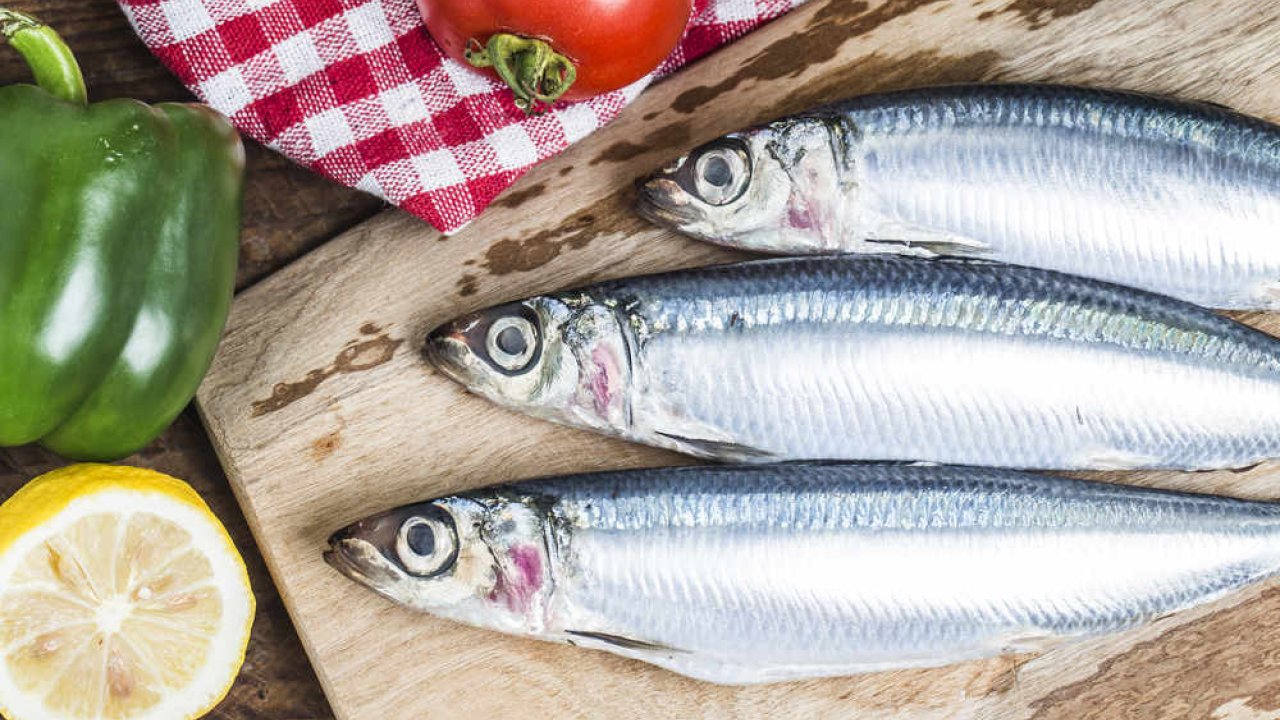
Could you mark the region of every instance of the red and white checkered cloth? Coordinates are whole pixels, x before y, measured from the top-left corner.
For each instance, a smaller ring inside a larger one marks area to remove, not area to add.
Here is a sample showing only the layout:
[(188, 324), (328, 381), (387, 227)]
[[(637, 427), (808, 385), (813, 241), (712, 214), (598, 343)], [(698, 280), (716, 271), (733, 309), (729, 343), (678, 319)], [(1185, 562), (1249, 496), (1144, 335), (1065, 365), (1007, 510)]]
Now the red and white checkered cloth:
[[(342, 183), (378, 195), (449, 233), (466, 224), (532, 165), (559, 152), (612, 119), (651, 79), (581, 103), (563, 104), (542, 115), (528, 117), (515, 107), (509, 90), (487, 76), (445, 57), (428, 36), (413, 0), (117, 0), (144, 42), (200, 98), (230, 118), (239, 129), (299, 163)], [(667, 73), (800, 4), (805, 0), (696, 0), (694, 17), (677, 50), (665, 62), (656, 75)]]

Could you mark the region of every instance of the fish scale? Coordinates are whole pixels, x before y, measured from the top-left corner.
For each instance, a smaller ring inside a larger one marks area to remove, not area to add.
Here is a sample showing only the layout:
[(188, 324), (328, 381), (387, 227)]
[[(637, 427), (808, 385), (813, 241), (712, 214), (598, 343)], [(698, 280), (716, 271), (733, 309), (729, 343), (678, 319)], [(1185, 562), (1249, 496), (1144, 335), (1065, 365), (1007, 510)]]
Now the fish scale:
[[(971, 260), (872, 254), (762, 260), (618, 280), (567, 292), (540, 296), (478, 312), (432, 331), (426, 354), (441, 371), (480, 395), (543, 418), (716, 460), (884, 460), (1048, 469), (1237, 468), (1280, 457), (1280, 341), (1201, 307), (1168, 297), (1049, 270)], [(509, 325), (524, 329), (519, 341), (529, 352), (498, 367), (490, 331)]]
[[(904, 93), (897, 111), (865, 111), (858, 102), (840, 109), (861, 132), (858, 184), (868, 193), (863, 210), (912, 225), (945, 230), (999, 245), (987, 254), (1008, 262), (1035, 264), (1152, 288), (1219, 305), (1222, 293), (1237, 294), (1241, 272), (1261, 283), (1280, 281), (1280, 255), (1274, 230), (1280, 217), (1280, 159), (1275, 151), (1280, 137), (1271, 126), (1238, 123), (1238, 117), (1213, 109), (1194, 109), (1126, 95), (1083, 90), (1035, 92), (1020, 87), (979, 91), (951, 121), (912, 122), (909, 109), (916, 103), (947, 103), (944, 90), (937, 99)], [(1272, 246), (1227, 265), (1219, 253), (1259, 241)], [(1239, 271), (1209, 284), (1206, 272), (1224, 269)], [(1002, 217), (981, 204), (984, 198), (1009, 208)], [(1032, 108), (1051, 109), (1050, 115), (1026, 112)], [(1245, 222), (1216, 223), (1242, 217)]]
[(1188, 303), (1044, 270), (971, 261), (914, 259), (891, 256), (843, 256), (768, 260), (611, 282), (584, 291), (591, 301), (625, 309), (623, 327), (647, 328), (634, 337), (630, 383), (619, 389), (630, 397), (630, 425), (614, 428), (625, 437), (717, 458), (923, 460), (946, 463), (1051, 468), (1171, 467), (1192, 468), (1248, 465), (1280, 454), (1280, 344), (1275, 339)]
[(1273, 574), (1280, 565), (1280, 510), (1268, 504), (974, 468), (860, 464), (794, 465), (659, 469), (576, 476), (478, 491), (476, 496), (514, 503), (536, 495), (553, 528), (557, 571), (548, 640), (572, 629), (637, 640), (659, 649), (607, 648), (688, 674), (721, 682), (757, 682), (892, 667), (929, 665), (1130, 627)]
[[(950, 86), (876, 94), (839, 102), (713, 141), (651, 177), (642, 187), (638, 210), (651, 219), (700, 238), (733, 247), (784, 254), (847, 252), (967, 256), (1052, 269), (1147, 289), (1216, 308), (1280, 308), (1280, 126), (1211, 105), (1124, 92), (1067, 86), (1011, 84)], [(742, 171), (730, 179), (736, 195), (708, 200), (694, 172), (707, 152), (741, 156)]]

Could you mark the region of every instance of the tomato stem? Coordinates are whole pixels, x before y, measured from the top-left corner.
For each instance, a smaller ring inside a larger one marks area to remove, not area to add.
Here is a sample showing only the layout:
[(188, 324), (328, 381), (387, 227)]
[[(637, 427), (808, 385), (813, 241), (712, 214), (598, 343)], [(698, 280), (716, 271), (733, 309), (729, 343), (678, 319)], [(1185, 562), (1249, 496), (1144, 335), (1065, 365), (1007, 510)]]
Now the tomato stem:
[(83, 105), (87, 103), (87, 95), (82, 73), (72, 52), (55, 31), (30, 16), (0, 6), (0, 43), (6, 41), (20, 53), (29, 65), (38, 85), (50, 93), (68, 102)]
[(537, 103), (552, 104), (562, 97), (576, 80), (576, 67), (570, 59), (554, 50), (547, 42), (536, 38), (527, 38), (507, 33), (495, 33), (483, 45), (475, 38), (469, 41), (465, 56), (470, 64), (479, 68), (492, 67), (498, 75), (514, 91), (516, 105), (527, 113), (537, 112)]

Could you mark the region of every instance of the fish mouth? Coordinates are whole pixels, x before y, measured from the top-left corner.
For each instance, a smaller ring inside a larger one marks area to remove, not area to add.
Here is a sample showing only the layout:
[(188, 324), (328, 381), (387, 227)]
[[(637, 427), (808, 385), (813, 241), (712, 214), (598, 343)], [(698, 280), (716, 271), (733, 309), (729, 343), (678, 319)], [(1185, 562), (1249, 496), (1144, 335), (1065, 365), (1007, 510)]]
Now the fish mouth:
[(322, 556), (325, 562), (347, 578), (362, 585), (379, 590), (386, 584), (398, 579), (390, 569), (371, 562), (371, 558), (381, 556), (373, 544), (357, 536), (360, 531), (360, 523), (334, 533), (328, 540), (329, 550), (325, 551)]
[(450, 323), (431, 331), (427, 336), (423, 349), (423, 354), (428, 362), (447, 377), (461, 384), (467, 384), (466, 359), (470, 354), (466, 335), (456, 328), (456, 324)]
[(328, 540), (330, 549), (323, 552), (322, 558), (328, 565), (349, 579), (363, 585), (370, 585), (369, 579), (359, 568), (350, 551), (346, 549), (347, 538), (341, 537), (345, 530), (337, 533)]
[(680, 227), (697, 219), (697, 209), (691, 203), (687, 194), (675, 180), (663, 174), (659, 174), (637, 184), (637, 198), (634, 204), (635, 212), (646, 220), (658, 225), (672, 227)]
[(323, 552), (322, 556), (325, 562), (331, 567), (347, 578), (363, 585), (367, 585), (368, 581), (351, 562), (346, 554), (336, 548), (334, 548)]

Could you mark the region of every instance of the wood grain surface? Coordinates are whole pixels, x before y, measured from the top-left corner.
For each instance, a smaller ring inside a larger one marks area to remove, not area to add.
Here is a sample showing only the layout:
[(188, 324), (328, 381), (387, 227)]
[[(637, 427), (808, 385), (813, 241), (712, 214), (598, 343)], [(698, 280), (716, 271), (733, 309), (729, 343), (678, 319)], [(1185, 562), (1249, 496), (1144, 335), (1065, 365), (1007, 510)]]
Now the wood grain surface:
[[(144, 451), (124, 462), (160, 470), (188, 480), (222, 519), (246, 559), (259, 604), (247, 662), (231, 694), (209, 717), (221, 720), (318, 720), (332, 715), (194, 409)], [(383, 205), (379, 200), (320, 178), (256, 144), (248, 143), (245, 221), (239, 279), (242, 287), (270, 273), (295, 257), (375, 213)], [(96, 100), (118, 97), (135, 97), (149, 101), (190, 100), (190, 95), (141, 44), (112, 0), (3, 0), (0, 4), (37, 15), (57, 27), (81, 58), (91, 96)], [(36, 447), (0, 449), (0, 503), (33, 477), (66, 462)], [(0, 46), (0, 84), (29, 81), (29, 72), (16, 54)]]
[[(337, 714), (345, 718), (553, 716), (557, 717), (1172, 718), (1280, 718), (1280, 583), (1270, 583), (1135, 631), (1026, 656), (998, 658), (944, 668), (740, 689), (707, 685), (609, 655), (491, 634), (400, 609), (339, 576), (320, 561), (328, 533), (371, 512), (483, 484), (543, 474), (685, 462), (673, 455), (535, 421), (470, 396), (428, 368), (419, 355), (423, 335), (438, 323), (481, 306), (605, 278), (725, 260), (730, 254), (657, 230), (631, 214), (632, 181), (688, 147), (740, 126), (857, 93), (931, 83), (965, 81), (1066, 81), (1132, 88), (1224, 103), (1280, 121), (1280, 1), (1159, 0), (1138, 5), (1121, 0), (815, 1), (648, 91), (617, 122), (529, 174), (491, 210), (458, 235), (445, 239), (403, 214), (390, 211), (349, 232), (247, 292), (236, 302), (231, 328), (198, 401), (216, 446)], [(1276, 495), (1276, 467), (1244, 473), (1113, 475), (1124, 481), (1260, 497)], [(1280, 318), (1252, 314), (1247, 321), (1280, 331)]]

